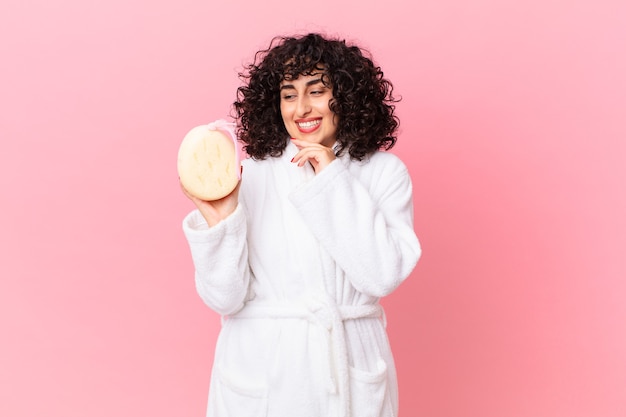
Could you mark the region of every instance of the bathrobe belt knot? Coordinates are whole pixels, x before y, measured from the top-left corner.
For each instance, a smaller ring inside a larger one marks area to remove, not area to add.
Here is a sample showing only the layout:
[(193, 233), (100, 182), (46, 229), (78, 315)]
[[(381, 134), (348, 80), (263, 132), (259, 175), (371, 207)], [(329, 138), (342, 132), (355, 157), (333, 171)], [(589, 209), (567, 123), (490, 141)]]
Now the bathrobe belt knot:
[(308, 299), (303, 303), (269, 302), (253, 301), (249, 303), (231, 318), (241, 318), (304, 319), (325, 329), (326, 341), (324, 349), (327, 353), (328, 359), (328, 376), (327, 380), (329, 392), (339, 395), (342, 417), (351, 417), (350, 410), (349, 362), (343, 321), (364, 318), (381, 318), (386, 326), (383, 308), (380, 304), (350, 305), (339, 305), (329, 296), (319, 296)]

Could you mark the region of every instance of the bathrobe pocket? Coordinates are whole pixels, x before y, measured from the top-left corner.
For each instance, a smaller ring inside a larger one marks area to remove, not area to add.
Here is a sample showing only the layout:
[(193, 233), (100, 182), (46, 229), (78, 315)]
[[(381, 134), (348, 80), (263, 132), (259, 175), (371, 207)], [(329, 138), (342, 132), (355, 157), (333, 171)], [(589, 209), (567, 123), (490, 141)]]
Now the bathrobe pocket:
[(393, 415), (387, 395), (387, 368), (386, 363), (382, 360), (377, 361), (377, 368), (374, 372), (366, 371), (350, 367), (351, 415), (361, 417), (392, 417)]
[(235, 375), (218, 368), (217, 371), (215, 401), (217, 416), (222, 417), (267, 417), (267, 387), (249, 381), (244, 377)]

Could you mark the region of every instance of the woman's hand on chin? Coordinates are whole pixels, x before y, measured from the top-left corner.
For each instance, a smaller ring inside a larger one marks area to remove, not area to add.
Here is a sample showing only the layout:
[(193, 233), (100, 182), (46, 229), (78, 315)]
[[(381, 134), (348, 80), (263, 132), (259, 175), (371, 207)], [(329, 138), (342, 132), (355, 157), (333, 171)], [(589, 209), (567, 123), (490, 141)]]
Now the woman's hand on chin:
[(298, 147), (299, 151), (292, 159), (291, 162), (297, 164), (297, 166), (302, 167), (306, 162), (310, 162), (316, 174), (320, 172), (329, 165), (332, 161), (336, 159), (336, 156), (333, 149), (320, 144), (308, 142), (300, 139), (292, 138), (291, 141)]

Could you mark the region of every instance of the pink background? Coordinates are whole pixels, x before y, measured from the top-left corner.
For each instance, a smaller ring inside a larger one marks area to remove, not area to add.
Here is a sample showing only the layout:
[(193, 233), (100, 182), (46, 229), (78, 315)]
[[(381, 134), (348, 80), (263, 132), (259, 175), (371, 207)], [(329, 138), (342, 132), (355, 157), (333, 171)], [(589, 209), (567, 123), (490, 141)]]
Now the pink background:
[(203, 416), (219, 317), (203, 305), (194, 290), (192, 265), (179, 223), (192, 206), (179, 191), (175, 163), (179, 142), (190, 127), (227, 116), (239, 82), (236, 71), (276, 34), (319, 30), (357, 40), (373, 54), (404, 99), (397, 108), (402, 119), (401, 139), (394, 151), (407, 162), (415, 183), (416, 229), (424, 247), (424, 257), (410, 279), (384, 301), (400, 377), (401, 416), (454, 417), (621, 417), (626, 415), (626, 68), (626, 2), (583, 0), (477, 0), (280, 2), (275, 0), (226, 2), (139, 0), (3, 0), (0, 4), (0, 333), (0, 416), (98, 417), (103, 416)]

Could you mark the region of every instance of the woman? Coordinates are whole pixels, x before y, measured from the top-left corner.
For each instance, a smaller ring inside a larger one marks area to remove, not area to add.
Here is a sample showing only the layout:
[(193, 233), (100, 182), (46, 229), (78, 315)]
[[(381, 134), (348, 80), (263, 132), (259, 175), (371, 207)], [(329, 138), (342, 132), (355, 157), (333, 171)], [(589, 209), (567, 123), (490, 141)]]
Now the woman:
[(239, 136), (250, 158), (242, 163), (242, 179), (233, 193), (216, 202), (201, 201), (186, 193), (198, 208), (186, 217), (183, 225), (196, 270), (197, 290), (206, 304), (225, 318), (216, 349), (207, 415), (213, 417), (286, 416), (390, 417), (398, 414), (396, 374), (378, 299), (392, 292), (412, 271), (422, 251), (413, 229), (412, 186), (406, 167), (396, 156), (379, 150), (393, 147), (397, 125), (391, 83), (384, 79), (382, 71), (357, 47), (315, 34), (275, 39), (267, 50), (260, 51), (242, 76), (246, 84), (239, 89), (236, 103)]

